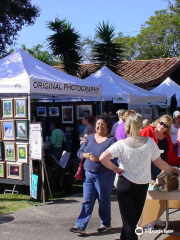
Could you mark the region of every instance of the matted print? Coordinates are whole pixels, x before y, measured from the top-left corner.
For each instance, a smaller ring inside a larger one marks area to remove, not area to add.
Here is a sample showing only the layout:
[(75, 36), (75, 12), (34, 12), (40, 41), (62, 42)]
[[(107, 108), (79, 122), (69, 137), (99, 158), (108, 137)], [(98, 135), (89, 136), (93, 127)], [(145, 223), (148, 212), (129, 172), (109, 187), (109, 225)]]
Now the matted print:
[(73, 106), (62, 106), (62, 123), (73, 123)]
[(59, 107), (49, 107), (49, 116), (59, 116)]
[(15, 179), (23, 180), (22, 179), (22, 163), (18, 163), (6, 162), (6, 178)]
[(17, 162), (24, 163), (28, 163), (28, 143), (16, 143), (16, 158)]
[(6, 173), (5, 169), (6, 163), (4, 162), (0, 162), (0, 178), (5, 178), (5, 173)]
[(46, 107), (37, 107), (37, 116), (47, 116)]
[(4, 142), (4, 160), (9, 161), (15, 161), (16, 154), (15, 153), (15, 142)]
[(77, 113), (76, 111), (77, 115), (77, 119), (83, 119), (84, 116), (88, 114), (91, 115), (92, 115), (92, 105), (77, 105), (76, 107)]
[(28, 116), (28, 109), (27, 102), (27, 98), (14, 98), (14, 118), (27, 118)]
[(9, 98), (11, 99), (1, 99), (1, 107), (2, 115), (2, 119), (7, 118), (13, 118), (13, 98)]
[(16, 139), (19, 140), (28, 140), (28, 120), (17, 120), (15, 121), (16, 131)]
[(14, 124), (14, 120), (6, 120), (2, 121), (2, 139), (5, 140), (15, 140), (15, 131)]

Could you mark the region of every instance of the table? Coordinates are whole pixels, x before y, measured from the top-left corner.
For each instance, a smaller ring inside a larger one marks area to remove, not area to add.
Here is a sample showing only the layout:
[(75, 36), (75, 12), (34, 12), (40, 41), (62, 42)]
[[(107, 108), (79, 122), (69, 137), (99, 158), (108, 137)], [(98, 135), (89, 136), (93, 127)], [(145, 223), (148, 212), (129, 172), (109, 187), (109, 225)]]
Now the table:
[[(156, 220), (157, 219), (161, 216), (165, 209), (166, 211), (166, 225), (164, 229), (165, 230), (167, 230), (169, 226), (169, 213), (169, 208), (173, 208), (180, 209), (180, 192), (179, 190), (175, 190), (168, 192), (163, 192), (151, 190), (148, 190), (144, 207), (140, 220), (138, 224), (141, 227), (143, 227), (149, 223)], [(170, 235), (180, 236), (180, 233), (167, 233)], [(155, 237), (154, 240), (159, 238), (164, 233), (160, 233), (160, 234)], [(175, 210), (178, 211), (180, 210)]]

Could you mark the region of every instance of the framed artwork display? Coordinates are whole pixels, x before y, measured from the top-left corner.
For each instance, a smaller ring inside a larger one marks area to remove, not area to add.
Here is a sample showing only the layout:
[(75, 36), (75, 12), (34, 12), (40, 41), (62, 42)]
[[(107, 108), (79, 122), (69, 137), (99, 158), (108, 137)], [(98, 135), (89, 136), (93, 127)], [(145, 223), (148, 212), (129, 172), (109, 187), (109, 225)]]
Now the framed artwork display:
[(5, 178), (5, 173), (6, 173), (5, 169), (6, 163), (4, 162), (0, 162), (0, 178)]
[(49, 116), (59, 116), (59, 107), (49, 107)]
[(22, 179), (22, 163), (18, 163), (6, 162), (6, 178), (15, 179), (23, 180)]
[(15, 161), (16, 156), (15, 151), (15, 142), (4, 142), (4, 160), (9, 161)]
[(16, 158), (17, 162), (24, 163), (28, 163), (28, 143), (16, 143)]
[(37, 116), (47, 116), (46, 107), (37, 107)]
[(88, 114), (92, 115), (92, 105), (77, 105), (76, 107), (77, 113), (76, 111), (77, 115), (77, 119), (83, 119), (84, 116)]
[(7, 118), (13, 118), (13, 98), (8, 98), (10, 99), (1, 99), (1, 110), (2, 114), (0, 115), (2, 115), (2, 119)]
[(28, 109), (27, 102), (27, 98), (14, 98), (14, 118), (27, 118), (28, 116)]
[(4, 142), (0, 141), (0, 159), (2, 162), (3, 158), (3, 143)]
[(28, 140), (28, 120), (15, 120), (16, 135), (16, 139), (19, 140)]
[(2, 122), (2, 139), (5, 140), (14, 140), (15, 138), (15, 131), (14, 124), (14, 120), (5, 120), (3, 121)]
[(62, 123), (73, 123), (73, 106), (62, 106)]

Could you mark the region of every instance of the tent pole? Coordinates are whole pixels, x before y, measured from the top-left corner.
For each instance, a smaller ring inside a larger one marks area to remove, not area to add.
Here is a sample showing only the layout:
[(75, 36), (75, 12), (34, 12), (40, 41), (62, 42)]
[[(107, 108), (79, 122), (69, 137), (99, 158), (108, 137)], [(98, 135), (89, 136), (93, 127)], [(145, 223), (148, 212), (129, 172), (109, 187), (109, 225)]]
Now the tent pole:
[(101, 115), (103, 111), (102, 98), (102, 97), (100, 97), (100, 107)]
[(168, 114), (167, 103), (167, 99), (166, 102), (166, 114)]

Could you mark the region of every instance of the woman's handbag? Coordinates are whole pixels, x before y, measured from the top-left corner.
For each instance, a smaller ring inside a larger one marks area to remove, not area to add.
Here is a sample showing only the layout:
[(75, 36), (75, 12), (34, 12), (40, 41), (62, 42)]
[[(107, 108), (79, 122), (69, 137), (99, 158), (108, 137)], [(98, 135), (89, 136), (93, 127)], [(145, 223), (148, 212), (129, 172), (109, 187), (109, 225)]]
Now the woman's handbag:
[(83, 180), (84, 174), (84, 170), (83, 166), (84, 162), (84, 159), (81, 159), (79, 164), (78, 169), (74, 177), (79, 180)]

